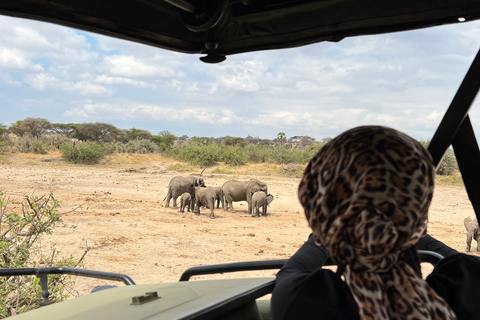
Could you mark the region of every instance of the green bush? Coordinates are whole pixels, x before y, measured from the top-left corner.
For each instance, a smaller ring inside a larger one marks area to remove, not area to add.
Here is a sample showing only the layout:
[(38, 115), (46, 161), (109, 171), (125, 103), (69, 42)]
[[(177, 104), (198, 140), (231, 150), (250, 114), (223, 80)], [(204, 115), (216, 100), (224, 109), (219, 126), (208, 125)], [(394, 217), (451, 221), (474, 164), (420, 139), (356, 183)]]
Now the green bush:
[(271, 156), (271, 151), (273, 147), (266, 145), (255, 145), (249, 144), (243, 148), (243, 152), (246, 158), (246, 161), (252, 163), (261, 163), (268, 162), (268, 161)]
[(14, 141), (14, 148), (15, 148), (17, 152), (23, 153), (27, 153), (44, 154), (48, 153), (49, 145), (40, 140), (30, 137), (25, 136)]
[(440, 175), (451, 175), (455, 171), (458, 169), (458, 165), (453, 150), (449, 149), (446, 152), (444, 157), (437, 170), (437, 174)]
[(132, 140), (126, 143), (116, 143), (115, 148), (116, 152), (121, 153), (136, 153), (140, 154), (159, 153), (159, 146), (154, 142), (150, 140), (144, 139), (140, 140)]
[(210, 166), (215, 163), (218, 159), (220, 152), (220, 147), (215, 144), (204, 145), (200, 145), (193, 143), (188, 143), (180, 145), (176, 153), (176, 157), (180, 160), (187, 162), (194, 165), (198, 165), (202, 167), (206, 167)]
[(95, 164), (105, 157), (105, 151), (103, 146), (97, 143), (93, 142), (84, 142), (75, 144), (71, 143), (65, 144), (60, 147), (60, 151), (63, 159), (69, 162), (80, 164)]
[(221, 158), (222, 161), (231, 166), (237, 166), (242, 165), (246, 163), (246, 157), (241, 147), (227, 147), (224, 151)]
[[(0, 268), (23, 268), (63, 266), (68, 267), (75, 267), (82, 264), (83, 257), (76, 263), (72, 256), (62, 258), (53, 243), (49, 248), (42, 248), (42, 239), (44, 235), (51, 234), (56, 224), (61, 221), (58, 211), (61, 205), (61, 201), (55, 200), (52, 193), (41, 197), (31, 196), (25, 196), (25, 200), (21, 205), (21, 213), (7, 211), (8, 200), (0, 189)], [(41, 299), (41, 290), (38, 277), (32, 276), (16, 276), (14, 277), (0, 277), (0, 318), (4, 318), (34, 309), (38, 307), (38, 303)], [(74, 287), (74, 283), (68, 275), (53, 275), (48, 278), (49, 299), (55, 302), (63, 301), (68, 298), (68, 291)]]
[(52, 135), (47, 135), (43, 136), (39, 139), (45, 146), (52, 147), (56, 149), (59, 149), (61, 145), (71, 142), (71, 139), (66, 136), (67, 135), (61, 134), (56, 134)]

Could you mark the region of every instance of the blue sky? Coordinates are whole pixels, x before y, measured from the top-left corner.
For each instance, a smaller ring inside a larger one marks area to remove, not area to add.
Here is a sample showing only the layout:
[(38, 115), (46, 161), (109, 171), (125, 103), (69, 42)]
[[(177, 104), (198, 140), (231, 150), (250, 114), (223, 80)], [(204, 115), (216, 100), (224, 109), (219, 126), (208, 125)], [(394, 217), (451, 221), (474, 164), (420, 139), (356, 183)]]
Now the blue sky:
[[(255, 136), (273, 140), (279, 132), (285, 132), (286, 136), (306, 135), (319, 139), (334, 136), (354, 126), (372, 124), (389, 126), (405, 132), (417, 139), (427, 139), (432, 136), (480, 46), (480, 21), (392, 34), (352, 38), (336, 43), (322, 43), (299, 48), (234, 55), (221, 64), (212, 65), (201, 62), (198, 55), (187, 55), (45, 23), (0, 16), (0, 122), (7, 125), (28, 117), (40, 117), (55, 123), (105, 122), (122, 129), (134, 128), (147, 130), (154, 134), (167, 130), (176, 135), (216, 137), (225, 136)], [(476, 133), (480, 131), (480, 109), (477, 101), (470, 112)]]

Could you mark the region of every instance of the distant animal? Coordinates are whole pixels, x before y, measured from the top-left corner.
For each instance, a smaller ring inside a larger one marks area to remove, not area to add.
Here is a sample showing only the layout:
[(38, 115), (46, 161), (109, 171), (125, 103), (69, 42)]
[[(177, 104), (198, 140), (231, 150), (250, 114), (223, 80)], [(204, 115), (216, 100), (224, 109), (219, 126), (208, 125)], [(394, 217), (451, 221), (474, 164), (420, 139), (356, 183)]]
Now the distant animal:
[(230, 212), (235, 213), (233, 206), (233, 201), (247, 201), (248, 205), (248, 214), (252, 214), (252, 195), (258, 191), (262, 191), (268, 194), (268, 188), (266, 183), (257, 179), (252, 179), (248, 181), (241, 181), (231, 180), (226, 182), (222, 185), (222, 189), (225, 201), (224, 211), (230, 210)]
[(179, 212), (185, 212), (184, 209), (187, 208), (187, 211), (190, 212), (190, 211), (193, 212), (194, 210), (194, 198), (192, 201), (192, 197), (190, 193), (186, 192), (182, 194), (180, 198), (180, 208)]
[(203, 177), (196, 177), (190, 176), (192, 177), (174, 176), (170, 181), (168, 187), (168, 192), (166, 197), (166, 201), (165, 208), (168, 208), (170, 205), (170, 200), (173, 199), (173, 208), (177, 208), (177, 204), (176, 202), (177, 198), (181, 196), (185, 192), (191, 193), (190, 194), (193, 199), (195, 195), (195, 187), (202, 186), (200, 187), (205, 187), (205, 181)]
[(471, 217), (468, 217), (464, 219), (464, 224), (467, 232), (466, 245), (466, 251), (469, 252), (471, 248), (472, 237), (477, 243), (477, 247), (476, 251), (480, 251), (480, 230), (477, 218), (472, 219)]
[(216, 195), (215, 194), (215, 190), (212, 188), (195, 187), (195, 202), (196, 210), (195, 214), (200, 216), (200, 208), (203, 206), (208, 207), (210, 210), (210, 218), (213, 219), (215, 218), (214, 212)]
[[(262, 208), (262, 215), (265, 216), (267, 215), (267, 206), (274, 200), (274, 196), (271, 194), (266, 194), (265, 192), (261, 191), (256, 191), (252, 196), (252, 216), (260, 216), (260, 208)], [(255, 213), (253, 213), (253, 210), (255, 210)]]

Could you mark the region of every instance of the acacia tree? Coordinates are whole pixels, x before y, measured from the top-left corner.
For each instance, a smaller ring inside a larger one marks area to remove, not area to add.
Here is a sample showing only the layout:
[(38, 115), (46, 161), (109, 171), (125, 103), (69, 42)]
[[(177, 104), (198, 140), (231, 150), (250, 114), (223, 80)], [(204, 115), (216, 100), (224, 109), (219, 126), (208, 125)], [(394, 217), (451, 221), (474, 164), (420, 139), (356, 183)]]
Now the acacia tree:
[(111, 142), (117, 139), (121, 136), (121, 130), (110, 124), (96, 122), (98, 123), (85, 123), (80, 125), (75, 132), (74, 137), (80, 140), (86, 141), (88, 140), (101, 143)]
[(132, 128), (129, 130), (124, 130), (123, 133), (123, 138), (125, 142), (131, 141), (134, 140), (152, 140), (152, 135), (149, 131), (140, 129)]
[(13, 124), (9, 127), (9, 131), (21, 137), (26, 134), (30, 134), (34, 138), (38, 139), (50, 130), (51, 130), (53, 126), (48, 120), (41, 118), (30, 118), (30, 117), (23, 120), (19, 120)]
[(67, 137), (73, 134), (77, 129), (80, 125), (80, 124), (69, 123), (67, 124), (59, 123), (56, 123), (52, 124), (51, 132), (58, 134), (61, 134), (67, 136)]

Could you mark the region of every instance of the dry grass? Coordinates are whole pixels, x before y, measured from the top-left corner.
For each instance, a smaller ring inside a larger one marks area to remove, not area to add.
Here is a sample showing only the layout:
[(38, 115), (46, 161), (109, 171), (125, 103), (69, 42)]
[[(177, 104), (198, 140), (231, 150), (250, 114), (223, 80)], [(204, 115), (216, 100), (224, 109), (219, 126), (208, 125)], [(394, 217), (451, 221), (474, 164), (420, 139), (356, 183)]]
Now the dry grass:
[[(203, 171), (203, 175), (213, 175), (217, 176), (226, 175), (245, 175), (280, 176), (297, 178), (301, 177), (305, 168), (305, 165), (296, 164), (282, 165), (270, 163), (257, 163), (233, 167), (222, 163), (217, 163), (213, 166), (204, 169), (198, 166), (188, 164), (160, 154), (137, 154), (115, 153), (105, 157), (99, 164), (93, 165), (68, 164), (68, 165), (75, 166), (103, 167), (125, 169), (177, 172), (192, 174), (199, 174)], [(67, 164), (62, 158), (59, 151), (55, 150), (45, 154), (8, 153), (0, 155), (0, 164), (49, 165), (67, 165)], [(460, 173), (458, 171), (453, 174), (448, 176), (437, 175), (436, 179), (436, 183), (440, 185), (445, 185), (464, 186), (463, 181)]]
[(459, 171), (455, 171), (452, 175), (445, 176), (441, 175), (437, 175), (436, 180), (436, 184), (441, 185), (449, 185), (460, 186), (464, 186), (464, 184), (463, 180)]

